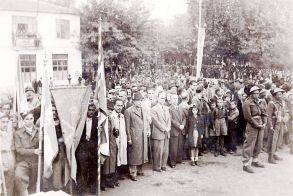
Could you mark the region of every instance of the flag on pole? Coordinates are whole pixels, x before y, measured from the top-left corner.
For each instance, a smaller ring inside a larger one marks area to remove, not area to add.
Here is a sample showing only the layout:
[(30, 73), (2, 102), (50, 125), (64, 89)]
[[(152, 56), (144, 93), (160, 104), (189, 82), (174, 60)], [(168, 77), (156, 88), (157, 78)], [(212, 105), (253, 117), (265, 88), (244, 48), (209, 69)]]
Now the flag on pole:
[(19, 59), (19, 55), (17, 58), (17, 66), (15, 74), (15, 87), (13, 105), (13, 110), (16, 115), (17, 113), (18, 122), (18, 126), (21, 127), (22, 125), (22, 123), (20, 113), (23, 111), (28, 111), (28, 104), (26, 98), (24, 87), (24, 81), (22, 76), (20, 60)]
[(202, 63), (203, 53), (204, 44), (205, 36), (205, 28), (199, 27), (198, 31), (198, 35), (197, 50), (197, 60), (196, 75), (196, 79), (200, 78), (201, 74)]
[(53, 117), (52, 106), (51, 94), (49, 88), (49, 82), (48, 78), (47, 67), (45, 67), (44, 74), (44, 83), (42, 87), (42, 95), (41, 124), (44, 131), (44, 166), (43, 170), (45, 179), (46, 178), (48, 178), (52, 175), (53, 171), (52, 167), (53, 161), (57, 155), (58, 153), (58, 144), (56, 132), (55, 125)]
[(88, 105), (90, 98), (91, 91), (90, 87), (76, 86), (70, 87), (57, 87), (51, 90), (60, 121), (65, 147), (66, 145), (66, 152), (68, 165), (65, 165), (65, 186), (71, 177), (76, 182), (77, 163), (76, 165), (75, 151), (80, 141), (84, 127), (87, 115)]
[[(107, 109), (106, 88), (105, 74), (104, 61), (103, 55), (102, 38), (102, 31), (101, 22), (100, 20), (99, 31), (98, 54), (98, 66), (96, 80), (96, 85), (94, 99), (98, 100), (99, 110), (98, 122), (98, 126), (104, 125), (105, 129), (103, 130), (107, 130), (106, 128), (108, 127), (107, 122)], [(108, 131), (105, 131), (106, 141), (101, 140), (100, 143), (101, 144), (100, 149), (100, 153), (106, 156), (109, 156), (109, 140)], [(102, 139), (104, 138), (100, 137), (98, 138)]]
[[(98, 66), (96, 80), (96, 86), (95, 90), (94, 99), (98, 100), (99, 107), (98, 118), (98, 128), (99, 132), (98, 139), (98, 163), (97, 174), (98, 172), (97, 184), (98, 190), (97, 188), (98, 196), (102, 195), (101, 194), (100, 188), (101, 178), (101, 164), (104, 160), (101, 159), (101, 156), (108, 156), (110, 155), (109, 150), (109, 145), (108, 126), (107, 109), (106, 88), (105, 74), (104, 61), (103, 55), (102, 38), (102, 30), (101, 19), (99, 19), (99, 32), (98, 53)], [(104, 136), (106, 137), (101, 137)]]

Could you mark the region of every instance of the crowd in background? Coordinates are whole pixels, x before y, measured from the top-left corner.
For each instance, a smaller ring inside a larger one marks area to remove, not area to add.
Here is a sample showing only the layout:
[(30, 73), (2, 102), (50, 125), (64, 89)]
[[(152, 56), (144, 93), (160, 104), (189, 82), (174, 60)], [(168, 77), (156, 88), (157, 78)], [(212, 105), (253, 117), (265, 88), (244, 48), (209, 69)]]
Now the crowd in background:
[[(165, 172), (188, 160), (191, 166), (197, 166), (204, 162), (205, 153), (212, 153), (215, 157), (238, 153), (243, 155), (243, 170), (250, 173), (254, 172), (251, 166), (262, 168), (266, 166), (258, 161), (258, 154), (262, 151), (268, 152), (268, 163), (274, 164), (283, 159), (275, 153), (288, 145), (293, 155), (292, 129), (293, 111), (293, 98), (292, 85), (285, 80), (276, 77), (272, 79), (254, 76), (241, 79), (211, 79), (205, 78), (197, 79), (179, 71), (163, 70), (153, 73), (143, 69), (139, 73), (135, 73), (129, 78), (123, 77), (113, 80), (106, 76), (107, 90), (108, 126), (100, 126), (97, 131), (97, 117), (100, 111), (96, 101), (91, 101), (88, 106), (87, 118), (78, 148), (76, 152), (77, 166), (77, 179), (74, 194), (95, 193), (97, 186), (97, 137), (103, 137), (97, 133), (108, 132), (108, 136), (110, 156), (103, 159), (101, 169), (101, 189), (113, 188), (119, 185), (119, 181), (127, 177), (136, 182), (139, 176), (143, 176), (146, 162), (150, 164), (155, 172)], [(3, 171), (5, 183), (8, 195), (26, 195), (35, 191), (39, 150), (39, 140), (38, 119), (40, 115), (40, 97), (38, 93), (42, 85), (38, 84), (24, 89), (30, 110), (21, 114), (22, 125), (12, 109), (12, 100), (2, 101), (0, 117), (0, 140)], [(61, 190), (72, 192), (64, 180), (64, 173), (66, 166), (66, 151), (62, 134), (62, 129), (56, 108), (53, 103), (53, 112), (59, 151), (58, 155), (54, 161), (53, 175), (44, 184), (41, 190)], [(81, 78), (80, 85), (84, 84)]]

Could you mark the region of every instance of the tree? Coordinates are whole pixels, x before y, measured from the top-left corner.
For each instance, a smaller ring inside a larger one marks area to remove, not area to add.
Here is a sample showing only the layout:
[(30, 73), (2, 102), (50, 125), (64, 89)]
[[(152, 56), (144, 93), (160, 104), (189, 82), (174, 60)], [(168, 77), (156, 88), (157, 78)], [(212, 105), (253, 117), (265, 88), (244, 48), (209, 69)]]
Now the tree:
[(143, 9), (143, 5), (137, 2), (133, 2), (130, 6), (125, 7), (118, 2), (110, 0), (105, 0), (99, 3), (94, 0), (89, 0), (87, 4), (83, 8), (81, 12), (81, 45), (86, 62), (95, 63), (97, 62), (98, 46), (98, 32), (99, 18), (102, 17), (102, 26), (103, 30), (102, 37), (105, 61), (107, 66), (114, 66), (116, 70), (117, 65), (123, 65), (127, 67), (138, 60), (142, 54), (142, 48), (139, 44), (138, 41), (142, 36), (144, 30), (148, 23), (148, 10)]

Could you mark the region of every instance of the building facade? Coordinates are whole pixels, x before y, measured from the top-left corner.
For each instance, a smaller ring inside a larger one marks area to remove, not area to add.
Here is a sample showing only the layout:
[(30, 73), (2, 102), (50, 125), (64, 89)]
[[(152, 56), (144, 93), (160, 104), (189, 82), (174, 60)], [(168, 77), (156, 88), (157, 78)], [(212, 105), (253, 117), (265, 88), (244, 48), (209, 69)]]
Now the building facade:
[(49, 76), (55, 85), (64, 84), (68, 84), (68, 77), (70, 77), (72, 84), (78, 82), (78, 78), (82, 72), (81, 52), (79, 47), (80, 35), (80, 17), (75, 10), (58, 6), (39, 0), (0, 0), (0, 23), (1, 27), (0, 46), (0, 69), (3, 75), (3, 69), (6, 78), (15, 77), (16, 69), (19, 64), (23, 80), (26, 84), (30, 83), (34, 80), (40, 80), (43, 76), (44, 65), (48, 66)]

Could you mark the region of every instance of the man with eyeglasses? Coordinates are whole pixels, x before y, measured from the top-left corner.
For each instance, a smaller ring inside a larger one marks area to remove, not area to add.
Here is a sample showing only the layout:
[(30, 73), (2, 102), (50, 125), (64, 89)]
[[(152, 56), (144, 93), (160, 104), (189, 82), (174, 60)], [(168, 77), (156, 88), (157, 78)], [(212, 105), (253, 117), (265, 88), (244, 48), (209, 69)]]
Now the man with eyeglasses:
[(247, 124), (245, 132), (246, 138), (243, 147), (243, 171), (250, 173), (254, 173), (253, 169), (250, 167), (249, 162), (252, 157), (252, 161), (251, 165), (258, 168), (264, 168), (265, 166), (258, 161), (258, 156), (261, 151), (264, 133), (264, 129), (266, 125), (266, 113), (259, 99), (260, 88), (256, 86), (251, 87), (249, 93), (249, 97), (245, 101), (243, 105), (243, 111), (244, 117), (247, 121)]

